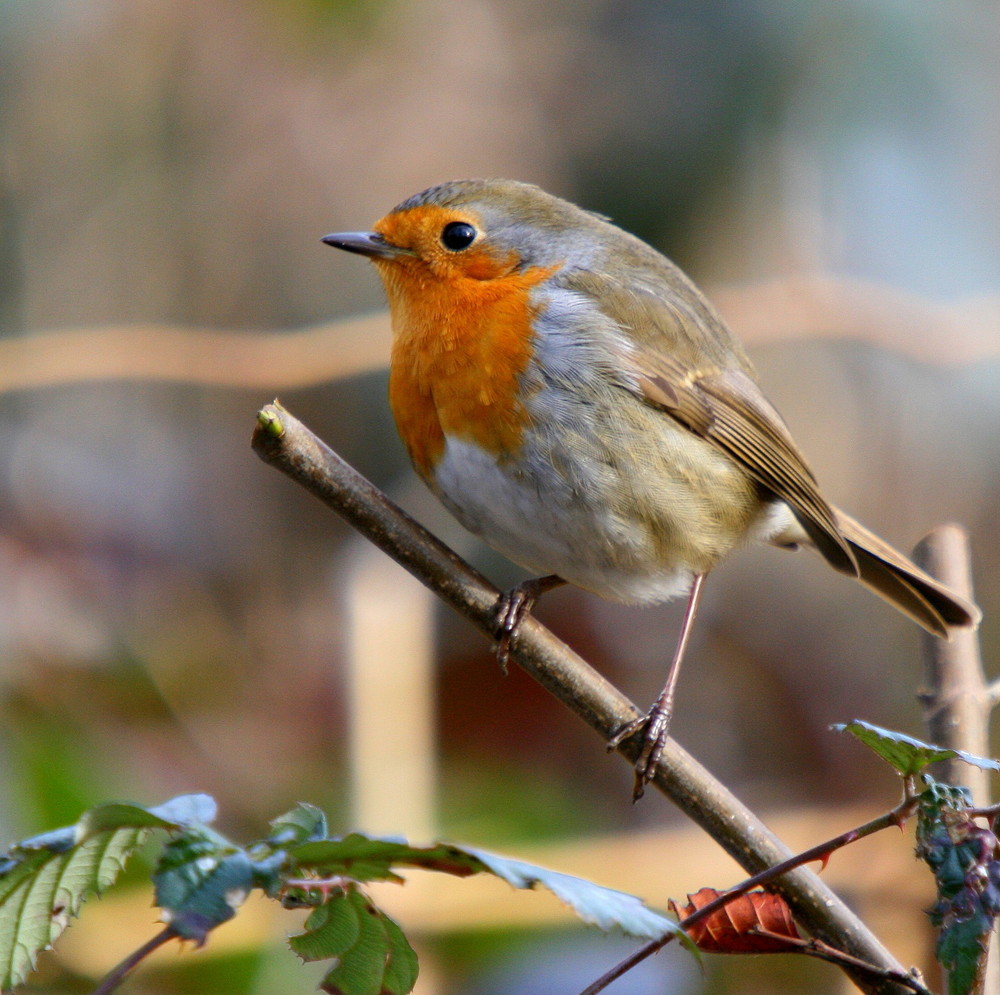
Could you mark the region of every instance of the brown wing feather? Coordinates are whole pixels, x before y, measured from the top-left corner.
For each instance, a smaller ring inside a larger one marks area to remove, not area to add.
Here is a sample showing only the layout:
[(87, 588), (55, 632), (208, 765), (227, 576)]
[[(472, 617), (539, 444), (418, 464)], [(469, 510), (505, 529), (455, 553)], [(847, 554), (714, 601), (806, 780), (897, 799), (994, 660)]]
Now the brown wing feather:
[[(603, 273), (568, 274), (566, 285), (586, 291), (612, 320), (629, 331), (633, 347), (625, 359), (631, 366), (638, 395), (735, 459), (768, 490), (788, 504), (824, 557), (838, 570), (858, 577), (858, 564), (837, 523), (834, 511), (820, 493), (816, 481), (777, 411), (767, 401), (752, 375), (752, 368), (741, 347), (695, 287), (670, 268), (660, 273), (644, 274), (645, 278), (626, 288)], [(671, 299), (652, 288), (668, 283), (673, 291)]]
[(902, 554), (840, 509), (834, 509), (840, 529), (851, 545), (861, 569), (860, 581), (930, 631), (947, 638), (949, 626), (977, 626), (982, 616), (979, 608), (922, 570)]
[[(741, 370), (727, 370), (692, 378), (686, 384), (664, 372), (640, 375), (639, 384), (643, 399), (670, 414), (741, 463), (759, 482), (789, 505), (824, 557), (837, 569), (858, 577), (858, 568), (853, 552), (841, 533), (833, 510), (820, 493), (814, 478), (780, 418), (748, 375)], [(670, 363), (656, 356), (657, 365), (662, 368)]]

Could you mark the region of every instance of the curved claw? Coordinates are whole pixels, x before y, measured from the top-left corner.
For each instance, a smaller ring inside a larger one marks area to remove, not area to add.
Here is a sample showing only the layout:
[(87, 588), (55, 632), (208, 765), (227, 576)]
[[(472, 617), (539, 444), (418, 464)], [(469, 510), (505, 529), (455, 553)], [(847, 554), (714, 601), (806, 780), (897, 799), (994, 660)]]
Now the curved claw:
[(633, 735), (643, 730), (642, 748), (634, 765), (634, 776), (632, 798), (634, 804), (644, 795), (645, 786), (653, 779), (668, 738), (671, 714), (672, 709), (664, 709), (659, 699), (646, 715), (640, 716), (625, 724), (608, 740), (607, 747), (608, 752), (616, 750), (622, 743)]
[(527, 580), (505, 592), (499, 598), (496, 611), (497, 625), (497, 660), (502, 670), (506, 675), (511, 645), (524, 618), (532, 609), (542, 594), (567, 582), (555, 574)]

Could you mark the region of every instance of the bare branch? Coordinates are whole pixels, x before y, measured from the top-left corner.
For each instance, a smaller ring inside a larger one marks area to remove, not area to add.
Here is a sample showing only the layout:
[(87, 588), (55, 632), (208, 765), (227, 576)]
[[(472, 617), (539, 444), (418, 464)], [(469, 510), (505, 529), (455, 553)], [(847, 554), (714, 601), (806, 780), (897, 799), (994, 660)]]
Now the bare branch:
[[(947, 641), (926, 634), (923, 641), (926, 687), (920, 695), (931, 742), (947, 748), (963, 750), (978, 756), (987, 756), (989, 749), (988, 725), (990, 706), (990, 695), (983, 672), (977, 631), (970, 629), (955, 629)], [(972, 598), (971, 572), (967, 533), (955, 524), (938, 528), (923, 539), (913, 553), (919, 565), (962, 595)], [(945, 780), (952, 784), (964, 784), (972, 790), (974, 804), (984, 808), (990, 805), (988, 773), (958, 760), (943, 763)]]
[[(394, 504), (279, 405), (267, 405), (259, 414), (252, 445), (259, 456), (314, 494), (491, 638), (495, 637), (500, 591)], [(791, 851), (746, 807), (673, 740), (668, 741), (653, 783), (752, 874), (792, 857)], [(641, 714), (634, 704), (530, 615), (511, 642), (511, 656), (522, 668), (607, 740), (622, 724)], [(876, 968), (906, 974), (874, 935), (814, 873), (801, 867), (782, 878), (776, 886), (790, 904), (797, 919), (815, 937)], [(884, 994), (904, 991), (897, 983), (854, 975), (853, 980), (863, 991)], [(635, 736), (623, 742), (618, 750), (633, 763), (641, 744)]]
[[(371, 313), (327, 324), (287, 331), (251, 332), (152, 324), (52, 330), (0, 341), (0, 393), (95, 380), (168, 381), (225, 387), (261, 387), (274, 390), (312, 385), (385, 368), (389, 349), (389, 319), (386, 313)], [(751, 345), (815, 338), (863, 341), (927, 363), (950, 365), (998, 356), (996, 328), (1000, 320), (1000, 297), (972, 298), (946, 305), (890, 286), (821, 275), (789, 277), (747, 286), (713, 288), (711, 296), (729, 324)]]

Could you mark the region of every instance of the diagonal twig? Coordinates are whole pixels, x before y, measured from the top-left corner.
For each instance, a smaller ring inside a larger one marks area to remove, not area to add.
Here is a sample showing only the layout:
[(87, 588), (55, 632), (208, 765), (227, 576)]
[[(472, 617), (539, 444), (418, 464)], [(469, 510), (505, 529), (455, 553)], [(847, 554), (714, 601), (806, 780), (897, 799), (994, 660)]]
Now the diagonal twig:
[[(729, 903), (758, 887), (770, 886), (772, 891), (777, 891), (776, 880), (794, 869), (818, 860), (823, 862), (823, 867), (836, 850), (890, 827), (901, 827), (916, 811), (917, 803), (911, 779), (907, 783), (903, 799), (894, 809), (864, 824), (814, 846), (780, 863), (760, 871), (701, 906), (678, 923), (685, 931), (711, 916)], [(649, 941), (586, 988), (580, 995), (595, 995), (673, 940), (676, 934), (669, 933), (658, 939)], [(894, 972), (888, 968), (875, 968), (856, 957), (843, 956), (842, 963), (850, 962), (855, 966), (877, 974), (880, 970), (884, 979), (893, 980)], [(911, 975), (900, 975), (911, 988)]]
[[(314, 494), (492, 639), (496, 630), (496, 609), (501, 592), (394, 504), (279, 405), (267, 405), (259, 414), (252, 446), (259, 456)], [(793, 853), (722, 784), (671, 738), (667, 743), (652, 783), (710, 835), (751, 875), (789, 858)], [(511, 657), (528, 673), (601, 735), (606, 742), (620, 726), (640, 714), (638, 707), (531, 616), (526, 617), (511, 645)], [(812, 872), (801, 867), (785, 876), (776, 884), (801, 924), (815, 937), (881, 970), (906, 973), (856, 915)], [(874, 981), (858, 972), (851, 979), (865, 992), (897, 995), (906, 990), (892, 981)], [(619, 752), (634, 763), (641, 745), (640, 737), (631, 737), (619, 745)]]

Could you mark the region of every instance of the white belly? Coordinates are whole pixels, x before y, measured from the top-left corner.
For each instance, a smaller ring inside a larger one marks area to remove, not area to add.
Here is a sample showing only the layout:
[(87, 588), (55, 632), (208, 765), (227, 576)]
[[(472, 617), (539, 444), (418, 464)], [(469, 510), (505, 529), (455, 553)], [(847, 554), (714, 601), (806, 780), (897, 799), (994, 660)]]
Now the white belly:
[(636, 502), (621, 501), (621, 488), (605, 464), (592, 468), (575, 461), (571, 480), (538, 457), (519, 473), (498, 465), (494, 457), (468, 442), (450, 438), (435, 472), (435, 488), (444, 503), (466, 527), (504, 555), (536, 575), (557, 574), (565, 580), (615, 601), (647, 603), (668, 600), (688, 591), (695, 571), (707, 568), (737, 541), (726, 535), (712, 563), (690, 563), (682, 548), (672, 552), (673, 543), (664, 541), (668, 529), (685, 527), (682, 517), (664, 514), (659, 522)]

